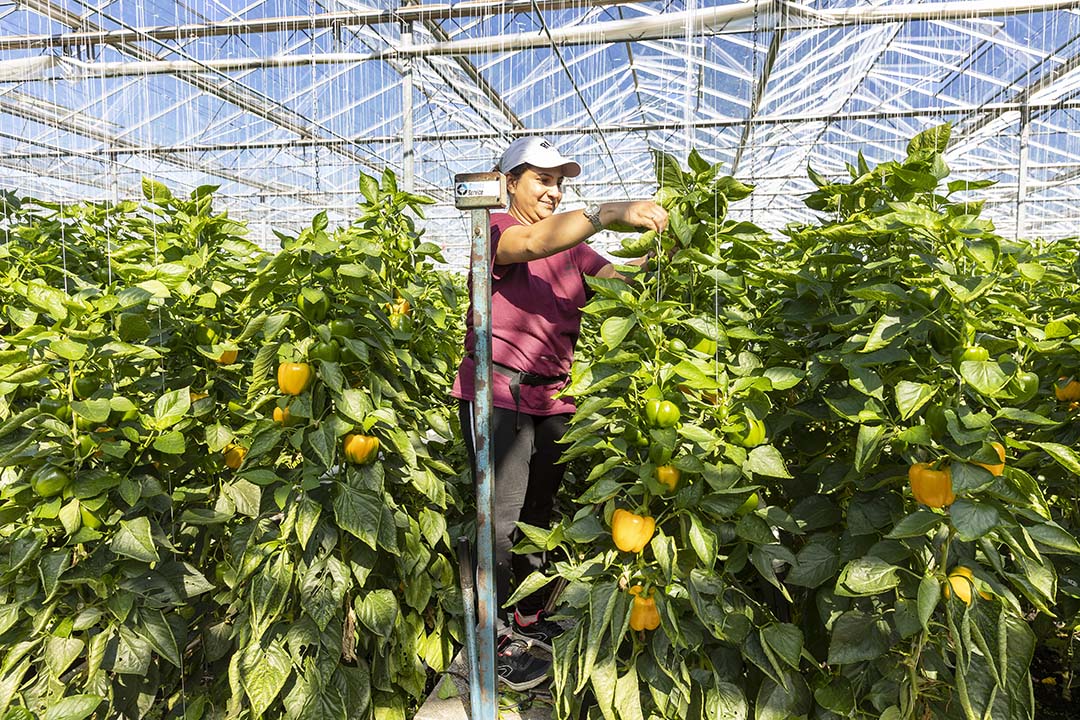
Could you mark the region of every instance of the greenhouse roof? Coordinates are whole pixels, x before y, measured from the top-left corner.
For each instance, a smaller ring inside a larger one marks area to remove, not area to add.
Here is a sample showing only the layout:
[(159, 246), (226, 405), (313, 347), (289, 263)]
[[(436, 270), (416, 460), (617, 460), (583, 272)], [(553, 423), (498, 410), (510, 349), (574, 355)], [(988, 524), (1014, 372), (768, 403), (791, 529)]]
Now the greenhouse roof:
[(358, 176), (389, 170), (435, 201), (425, 225), (428, 238), (444, 246), (450, 264), (461, 266), (467, 254), (467, 227), (452, 198), (453, 174), (488, 170), (510, 139), (543, 133), (584, 166), (582, 175), (569, 184), (565, 205), (649, 196), (656, 188), (650, 150), (658, 148), (684, 160), (691, 148), (758, 189), (732, 213), (771, 228), (814, 217), (801, 201), (812, 187), (806, 167), (830, 178), (846, 177), (860, 150), (871, 164), (901, 157), (911, 135), (934, 124), (952, 122), (954, 139), (946, 158), (956, 178), (997, 180), (979, 194), (1002, 235), (1072, 236), (1080, 202), (1080, 3), (995, 0), (907, 3), (845, 0), (726, 2), (687, 0), (656, 2), (520, 0), (398, 4), (344, 0), (253, 0), (244, 4), (214, 0), (0, 0), (0, 187), (52, 200), (139, 198), (144, 175), (160, 180), (177, 192), (218, 184), (219, 206), (249, 223), (254, 237), (268, 246), (277, 243), (270, 228), (295, 232), (321, 210), (345, 223), (360, 198)]

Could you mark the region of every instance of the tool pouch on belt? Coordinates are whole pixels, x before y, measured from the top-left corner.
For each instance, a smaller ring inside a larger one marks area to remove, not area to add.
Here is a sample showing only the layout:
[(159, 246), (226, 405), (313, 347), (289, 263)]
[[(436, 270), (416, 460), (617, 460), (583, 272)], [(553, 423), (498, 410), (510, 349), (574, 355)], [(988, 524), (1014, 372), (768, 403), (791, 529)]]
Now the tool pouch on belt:
[(568, 375), (564, 374), (556, 376), (544, 376), (529, 372), (521, 371), (499, 363), (493, 362), (493, 371), (510, 378), (509, 388), (515, 403), (515, 430), (520, 431), (520, 385), (539, 386), (561, 383), (568, 379)]

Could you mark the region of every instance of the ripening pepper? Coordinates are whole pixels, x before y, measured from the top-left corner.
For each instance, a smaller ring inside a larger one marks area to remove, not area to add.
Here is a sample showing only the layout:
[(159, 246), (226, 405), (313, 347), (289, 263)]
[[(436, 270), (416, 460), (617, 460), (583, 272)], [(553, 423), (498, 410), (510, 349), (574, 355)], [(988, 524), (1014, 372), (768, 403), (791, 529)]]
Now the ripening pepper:
[(237, 469), (242, 465), (248, 451), (242, 446), (231, 443), (224, 448), (224, 461), (227, 467), (231, 469)]
[(1080, 381), (1072, 378), (1061, 377), (1054, 386), (1055, 395), (1058, 400), (1070, 402), (1080, 401)]
[(376, 457), (379, 447), (379, 440), (375, 437), (350, 433), (345, 436), (343, 444), (344, 452), (346, 459), (355, 464), (364, 464), (372, 460)]
[(655, 520), (650, 516), (641, 516), (622, 509), (616, 509), (612, 517), (612, 537), (617, 547), (621, 550), (627, 552), (640, 553), (652, 538), (655, 530)]
[[(947, 575), (947, 581), (944, 585), (944, 595), (947, 599), (953, 592), (966, 605), (971, 605), (972, 592), (975, 588), (974, 574), (970, 568), (963, 566), (957, 566)], [(979, 589), (978, 594), (983, 600), (991, 600), (991, 595)]]
[(956, 500), (952, 489), (951, 470), (947, 466), (939, 470), (934, 470), (929, 463), (916, 463), (909, 468), (909, 482), (916, 501), (929, 507), (942, 508), (950, 505)]
[(681, 476), (681, 471), (676, 467), (669, 464), (658, 466), (655, 471), (656, 478), (659, 483), (667, 487), (669, 492), (674, 492)]
[(635, 585), (628, 590), (634, 596), (629, 622), (631, 629), (637, 631), (654, 630), (660, 626), (660, 616), (654, 600), (651, 596), (651, 589), (648, 596), (642, 597), (643, 588), (639, 585)]
[(313, 374), (311, 366), (306, 363), (293, 363), (281, 363), (278, 368), (277, 377), (279, 391), (284, 394), (293, 395), (299, 395), (306, 389), (312, 380)]
[(996, 477), (1003, 474), (1005, 467), (1005, 447), (1000, 443), (995, 441), (990, 443), (997, 453), (1002, 462), (993, 464), (976, 462), (974, 464), (984, 468)]

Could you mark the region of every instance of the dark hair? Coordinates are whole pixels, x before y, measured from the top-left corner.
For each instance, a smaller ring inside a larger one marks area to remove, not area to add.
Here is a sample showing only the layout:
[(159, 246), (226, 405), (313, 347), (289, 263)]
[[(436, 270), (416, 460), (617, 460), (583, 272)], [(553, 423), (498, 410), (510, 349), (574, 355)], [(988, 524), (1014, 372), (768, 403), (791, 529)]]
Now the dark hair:
[[(538, 172), (545, 170), (528, 163), (521, 163), (503, 174), (509, 179), (519, 180), (525, 171), (531, 169)], [(566, 176), (560, 176), (557, 184), (561, 190)], [(497, 164), (493, 171), (500, 172), (498, 165)]]
[[(528, 163), (521, 163), (510, 170), (504, 173), (509, 178), (519, 179), (524, 172), (531, 167)], [(497, 164), (493, 169), (494, 172), (501, 172), (500, 164)]]

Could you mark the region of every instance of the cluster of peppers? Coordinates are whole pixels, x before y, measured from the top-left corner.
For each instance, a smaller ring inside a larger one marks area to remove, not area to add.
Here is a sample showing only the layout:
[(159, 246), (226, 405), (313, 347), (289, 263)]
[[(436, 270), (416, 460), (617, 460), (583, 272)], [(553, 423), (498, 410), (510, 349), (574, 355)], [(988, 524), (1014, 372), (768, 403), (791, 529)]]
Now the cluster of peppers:
[[(279, 392), (286, 396), (300, 395), (308, 388), (314, 377), (314, 370), (309, 363), (299, 362), (284, 362), (279, 364), (277, 371), (277, 381)], [(343, 448), (345, 459), (354, 464), (365, 464), (374, 460), (377, 456), (380, 444), (378, 438), (358, 433), (345, 434)], [(242, 446), (230, 443), (223, 451), (225, 465), (232, 469), (239, 469), (243, 463), (248, 450)], [(291, 413), (287, 405), (283, 407), (275, 407), (272, 420), (284, 427), (290, 427), (298, 421)]]
[[(948, 464), (919, 462), (912, 465), (909, 469), (909, 482), (912, 493), (917, 502), (932, 508), (942, 509), (952, 505), (956, 498), (952, 485), (951, 470)], [(948, 575), (944, 584), (944, 595), (949, 598), (952, 593), (966, 605), (970, 605), (975, 584), (973, 570), (964, 566), (956, 566)], [(995, 441), (990, 443), (998, 455), (1000, 463), (972, 463), (985, 469), (995, 476), (1003, 475), (1005, 467), (1006, 454), (1003, 444)], [(979, 589), (979, 595), (984, 599), (990, 599), (990, 595)]]
[[(656, 524), (653, 517), (623, 509), (616, 509), (611, 518), (612, 538), (619, 551), (637, 554), (643, 551), (654, 535)], [(652, 587), (647, 590), (640, 585), (634, 585), (628, 590), (633, 597), (629, 624), (633, 631), (655, 630), (660, 624), (660, 615), (656, 606)], [(679, 407), (669, 400), (649, 399), (644, 406), (645, 419), (652, 428), (673, 428), (680, 419)], [(681, 477), (680, 469), (670, 464), (662, 464), (655, 469), (655, 478), (671, 492), (675, 491)]]

